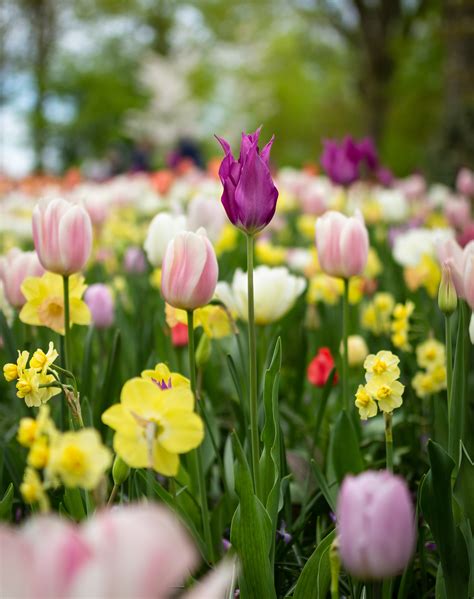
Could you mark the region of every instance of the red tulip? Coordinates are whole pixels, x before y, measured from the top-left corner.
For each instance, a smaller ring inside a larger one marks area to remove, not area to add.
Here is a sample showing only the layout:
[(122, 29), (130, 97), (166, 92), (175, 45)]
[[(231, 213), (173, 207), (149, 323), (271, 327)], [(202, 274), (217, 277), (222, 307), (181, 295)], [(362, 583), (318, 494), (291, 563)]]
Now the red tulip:
[[(307, 372), (307, 376), (310, 383), (318, 387), (323, 387), (325, 384), (335, 364), (334, 360), (328, 347), (321, 347), (317, 354), (309, 364)], [(333, 383), (336, 384), (338, 379), (337, 372), (334, 377)]]

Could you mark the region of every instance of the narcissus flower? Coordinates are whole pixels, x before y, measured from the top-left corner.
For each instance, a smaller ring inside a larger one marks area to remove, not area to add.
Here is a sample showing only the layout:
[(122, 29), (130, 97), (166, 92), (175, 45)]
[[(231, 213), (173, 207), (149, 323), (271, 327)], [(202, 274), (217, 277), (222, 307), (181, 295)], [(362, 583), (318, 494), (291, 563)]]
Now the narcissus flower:
[(42, 512), (48, 511), (49, 507), (49, 501), (45, 492), (42, 480), (37, 472), (32, 467), (26, 467), (23, 480), (20, 486), (20, 491), (25, 503), (32, 504), (38, 503)]
[(203, 423), (199, 416), (194, 413), (194, 396), (190, 389), (183, 387), (164, 389), (150, 379), (136, 378), (126, 381), (121, 394), (121, 403), (113, 405), (102, 414), (102, 421), (116, 431), (113, 442), (114, 450), (131, 468), (151, 468), (166, 476), (175, 476), (179, 468), (179, 454), (186, 453), (200, 445), (204, 435)]
[[(64, 313), (63, 278), (59, 275), (48, 272), (41, 277), (29, 277), (22, 283), (22, 291), (27, 300), (19, 315), (21, 321), (30, 325), (45, 326), (64, 336)], [(71, 275), (69, 279), (70, 324), (87, 325), (91, 322), (90, 312), (85, 302), (81, 299), (87, 287), (84, 283), (84, 278), (80, 275)]]
[(366, 378), (367, 382), (373, 379), (376, 385), (380, 386), (386, 383), (390, 383), (395, 380), (400, 376), (400, 370), (398, 366), (400, 360), (396, 355), (388, 351), (382, 350), (375, 355), (371, 354), (364, 360), (364, 367), (366, 370)]
[(162, 390), (180, 387), (190, 389), (190, 380), (177, 372), (171, 372), (166, 364), (162, 363), (156, 364), (154, 369), (143, 370), (141, 373), (142, 378), (148, 379), (158, 385)]
[(363, 385), (359, 385), (355, 397), (355, 404), (358, 409), (361, 420), (367, 420), (367, 418), (373, 417), (377, 414), (378, 410), (377, 405), (370, 394), (367, 390)]
[(79, 487), (90, 490), (95, 489), (106, 470), (112, 465), (112, 452), (102, 444), (99, 434), (95, 429), (88, 428), (58, 435), (53, 441), (50, 448), (50, 455), (46, 472), (46, 476), (53, 481), (59, 479), (66, 487)]
[(416, 347), (416, 351), (417, 363), (421, 368), (430, 369), (440, 364), (445, 364), (445, 345), (435, 339), (428, 339)]
[(58, 353), (54, 346), (53, 342), (49, 342), (48, 352), (46, 353), (40, 348), (35, 351), (30, 361), (30, 367), (41, 370), (44, 375), (57, 358), (58, 357)]
[(220, 166), (219, 175), (223, 186), (222, 203), (229, 219), (235, 226), (250, 234), (254, 234), (267, 226), (274, 216), (278, 195), (278, 191), (273, 182), (269, 166), (270, 152), (274, 139), (273, 137), (261, 151), (258, 146), (260, 132), (261, 127), (251, 134), (242, 134), (240, 153), (238, 160), (234, 158), (229, 143), (222, 138), (216, 137), (226, 154)]
[(403, 404), (402, 396), (404, 389), (404, 385), (397, 380), (380, 383), (375, 376), (368, 381), (365, 388), (370, 395), (376, 400), (381, 411), (389, 413)]
[(24, 351), (20, 352), (18, 349), (18, 358), (16, 364), (12, 363), (8, 363), (3, 366), (3, 371), (5, 379), (9, 382), (13, 381), (21, 377), (23, 373), (26, 368), (29, 357), (29, 351)]

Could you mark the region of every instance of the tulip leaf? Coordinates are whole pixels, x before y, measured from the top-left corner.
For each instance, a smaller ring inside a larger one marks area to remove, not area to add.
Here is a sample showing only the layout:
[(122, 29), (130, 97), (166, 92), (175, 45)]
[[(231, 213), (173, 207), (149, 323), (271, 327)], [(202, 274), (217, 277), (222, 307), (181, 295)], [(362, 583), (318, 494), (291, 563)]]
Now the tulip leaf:
[(329, 374), (325, 384), (324, 385), (321, 396), (318, 403), (317, 410), (315, 425), (314, 430), (314, 435), (315, 443), (318, 443), (320, 431), (327, 405), (328, 400), (333, 386), (334, 378), (336, 374), (336, 368), (334, 367)]
[(360, 452), (358, 439), (355, 431), (354, 426), (346, 412), (342, 411), (339, 415), (334, 426), (331, 443), (332, 459), (334, 469), (338, 482), (341, 483), (345, 476), (350, 473), (356, 474), (364, 470), (364, 462)]
[(273, 575), (269, 557), (271, 547), (270, 540), (272, 527), (270, 518), (265, 508), (254, 492), (254, 488), (249, 466), (238, 437), (233, 433), (234, 450), (237, 460), (235, 475), (236, 490), (240, 501), (232, 519), (231, 530), (231, 542), (237, 552), (241, 566), (241, 573), (239, 577), (240, 597), (244, 599), (251, 599), (255, 597), (270, 599), (276, 598)]
[(466, 412), (469, 408), (467, 400), (467, 385), (469, 344), (468, 317), (466, 302), (460, 301), (459, 310), (459, 314), (455, 356), (452, 375), (452, 384), (450, 398), (450, 415), (449, 420), (450, 424), (449, 435), (449, 454), (455, 461), (457, 466), (459, 458), (459, 441), (464, 438), (464, 429), (467, 418)]
[(11, 516), (12, 508), (14, 497), (14, 490), (13, 483), (10, 483), (3, 497), (0, 501), (0, 521), (11, 521)]
[(101, 413), (113, 402), (116, 389), (117, 382), (119, 379), (117, 372), (121, 347), (121, 334), (119, 329), (115, 333), (112, 346), (103, 381), (101, 386), (100, 399), (94, 406), (94, 420), (99, 422)]
[(326, 500), (329, 506), (334, 513), (336, 512), (336, 506), (337, 488), (335, 484), (332, 490), (318, 464), (313, 460), (311, 462), (312, 468), (322, 494)]
[(466, 518), (470, 521), (472, 526), (474, 523), (474, 464), (467, 452), (467, 451), (461, 441), (460, 453), (461, 453), (460, 465), (454, 488), (454, 495), (463, 512), (464, 518)]
[(17, 355), (17, 347), (15, 339), (12, 330), (8, 324), (5, 315), (0, 308), (0, 335), (3, 340), (4, 346), (9, 360), (16, 363)]
[(329, 590), (331, 578), (330, 565), (330, 553), (331, 545), (336, 535), (336, 531), (332, 530), (319, 544), (306, 563), (298, 579), (293, 597), (293, 599), (320, 599), (325, 598)]
[(74, 520), (78, 522), (82, 520), (86, 517), (86, 514), (80, 490), (77, 488), (67, 488), (66, 486), (64, 493), (64, 504), (67, 510)]
[(455, 463), (445, 450), (438, 444), (430, 440), (428, 444), (428, 450), (431, 468), (420, 487), (420, 503), (424, 517), (428, 523), (439, 550), (446, 592), (447, 597), (467, 597), (469, 578), (469, 561), (465, 539), (459, 528), (454, 525), (451, 484), (451, 474), (455, 467)]
[(82, 362), (81, 377), (80, 381), (81, 385), (81, 393), (83, 397), (92, 397), (93, 364), (93, 343), (95, 335), (95, 330), (94, 326), (89, 326), (84, 344), (83, 358)]

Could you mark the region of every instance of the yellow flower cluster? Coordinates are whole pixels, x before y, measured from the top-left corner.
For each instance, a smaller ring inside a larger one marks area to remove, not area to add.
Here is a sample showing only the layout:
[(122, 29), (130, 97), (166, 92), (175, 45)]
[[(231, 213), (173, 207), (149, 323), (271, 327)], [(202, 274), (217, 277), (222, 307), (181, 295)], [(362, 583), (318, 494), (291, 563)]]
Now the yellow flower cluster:
[[(22, 292), (27, 300), (19, 315), (21, 321), (30, 325), (45, 326), (64, 336), (64, 313), (63, 280), (61, 276), (47, 271), (42, 277), (27, 277), (21, 287)], [(88, 305), (81, 299), (87, 287), (84, 283), (84, 277), (78, 274), (74, 274), (68, 278), (69, 284), (70, 324), (88, 325), (92, 319)]]
[(261, 263), (270, 266), (278, 266), (286, 263), (287, 255), (287, 248), (275, 245), (267, 241), (259, 241), (256, 245), (255, 252), (257, 260)]
[(113, 442), (114, 450), (125, 463), (134, 468), (151, 468), (166, 476), (175, 476), (179, 468), (179, 455), (188, 452), (201, 444), (204, 436), (203, 420), (194, 412), (194, 396), (189, 386), (189, 381), (177, 373), (171, 373), (165, 364), (158, 364), (153, 371), (142, 371), (142, 378), (135, 378), (127, 381), (122, 389), (120, 403), (110, 407), (102, 415), (102, 421), (116, 431)]
[(435, 298), (437, 294), (439, 285), (441, 278), (441, 271), (438, 263), (432, 256), (424, 254), (417, 266), (404, 268), (404, 278), (408, 288), (412, 291), (414, 291), (421, 287), (425, 288), (430, 296), (430, 297)]
[[(202, 327), (205, 335), (212, 339), (219, 339), (233, 334), (233, 327), (232, 320), (228, 311), (222, 305), (208, 305), (194, 310), (194, 328)], [(168, 304), (165, 305), (166, 321), (170, 328), (174, 327), (177, 323), (187, 324), (187, 315), (185, 310), (176, 309)]]
[(47, 511), (49, 504), (48, 498), (46, 493), (47, 489), (63, 484), (68, 487), (79, 487), (89, 490), (94, 489), (98, 484), (105, 471), (109, 468), (112, 462), (112, 455), (110, 450), (102, 444), (99, 434), (95, 429), (87, 428), (78, 431), (62, 433), (57, 430), (53, 421), (50, 417), (49, 406), (41, 406), (36, 420), (31, 418), (22, 418), (20, 422), (17, 437), (18, 442), (23, 446), (29, 448), (27, 459), (27, 464), (20, 490), (25, 501), (30, 504), (37, 503), (42, 511)]
[(415, 306), (412, 301), (408, 301), (404, 304), (398, 303), (393, 310), (391, 328), (391, 340), (394, 346), (405, 351), (410, 351), (411, 347), (408, 338), (410, 327), (410, 318), (414, 311)]
[(445, 389), (447, 384), (447, 379), (445, 349), (444, 344), (434, 339), (429, 339), (416, 347), (417, 365), (426, 370), (417, 372), (412, 380), (413, 387), (418, 397), (423, 398)]
[(384, 292), (380, 292), (375, 294), (371, 302), (369, 303), (363, 308), (361, 318), (361, 325), (375, 335), (389, 334), (391, 329), (391, 318), (392, 312), (395, 306), (395, 301), (392, 294)]
[(392, 413), (394, 409), (399, 408), (402, 404), (402, 395), (405, 387), (399, 381), (400, 371), (398, 366), (399, 362), (399, 357), (388, 351), (379, 351), (376, 355), (370, 354), (366, 359), (364, 363), (366, 383), (365, 386), (359, 385), (358, 389), (355, 396), (355, 404), (359, 411), (360, 418), (363, 420), (375, 416), (379, 410), (386, 413)]
[(18, 351), (18, 358), (16, 363), (8, 363), (3, 366), (3, 372), (5, 379), (9, 382), (16, 381), (17, 397), (24, 399), (28, 407), (38, 407), (48, 401), (54, 396), (61, 392), (61, 388), (57, 382), (57, 376), (55, 370), (51, 367), (58, 356), (58, 352), (56, 351), (51, 341), (47, 353), (40, 349), (36, 350), (30, 360), (28, 368), (27, 365), (30, 355), (28, 351)]

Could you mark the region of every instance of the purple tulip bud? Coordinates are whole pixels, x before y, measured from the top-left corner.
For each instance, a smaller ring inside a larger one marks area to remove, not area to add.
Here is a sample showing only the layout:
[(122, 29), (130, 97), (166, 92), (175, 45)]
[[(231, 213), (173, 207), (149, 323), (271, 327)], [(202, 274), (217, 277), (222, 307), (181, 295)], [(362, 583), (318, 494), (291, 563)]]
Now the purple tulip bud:
[(362, 579), (379, 579), (393, 576), (403, 570), (411, 558), (414, 549), (416, 536), (413, 506), (408, 488), (404, 480), (386, 471), (368, 471), (356, 476), (347, 476), (344, 480), (338, 497), (337, 514), (340, 553), (343, 565), (349, 573)]
[(269, 167), (270, 151), (274, 140), (274, 136), (260, 152), (258, 142), (261, 127), (251, 134), (242, 134), (241, 146), (239, 159), (235, 160), (228, 142), (222, 138), (216, 137), (224, 150), (225, 156), (220, 166), (219, 175), (224, 188), (221, 200), (228, 217), (233, 224), (244, 231), (253, 234), (263, 229), (272, 219), (275, 213), (278, 191), (273, 182)]
[(90, 310), (94, 325), (98, 328), (106, 328), (111, 326), (114, 321), (114, 303), (111, 291), (106, 285), (99, 283), (90, 286), (86, 291), (85, 296), (85, 300)]
[(127, 273), (143, 273), (146, 269), (146, 261), (145, 256), (143, 252), (140, 247), (134, 246), (130, 246), (126, 251), (124, 257), (124, 268)]

